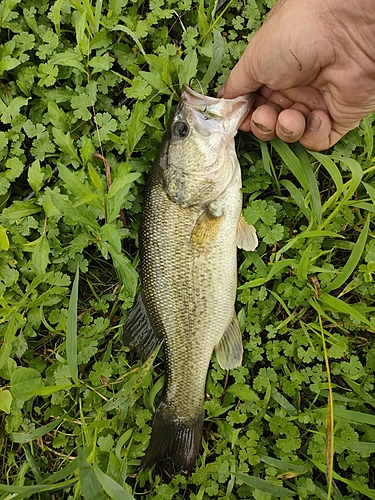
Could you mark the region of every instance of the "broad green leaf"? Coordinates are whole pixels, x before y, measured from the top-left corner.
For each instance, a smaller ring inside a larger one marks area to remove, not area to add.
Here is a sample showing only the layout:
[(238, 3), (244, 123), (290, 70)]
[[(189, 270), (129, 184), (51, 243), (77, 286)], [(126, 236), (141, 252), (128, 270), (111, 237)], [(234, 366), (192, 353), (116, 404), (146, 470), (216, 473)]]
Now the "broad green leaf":
[(52, 127), (52, 132), (55, 139), (56, 144), (61, 148), (62, 152), (71, 158), (79, 164), (80, 164), (80, 160), (75, 147), (71, 138), (69, 132), (65, 134), (60, 130), (55, 127)]
[(70, 67), (74, 68), (78, 70), (82, 73), (85, 73), (85, 69), (83, 65), (79, 61), (81, 57), (78, 53), (68, 50), (69, 51), (55, 54), (50, 60), (51, 65), (58, 65)]
[(48, 115), (51, 122), (53, 126), (61, 132), (66, 133), (70, 131), (70, 126), (67, 114), (53, 101), (48, 101)]
[(239, 473), (236, 473), (234, 477), (255, 489), (268, 493), (278, 498), (290, 498), (298, 495), (298, 493), (291, 490), (271, 483), (260, 478)]
[(33, 200), (25, 201), (19, 201), (15, 200), (9, 208), (4, 209), (2, 212), (2, 217), (11, 222), (15, 222), (20, 220), (30, 215), (33, 215), (40, 212), (42, 209), (41, 207), (36, 205)]
[(21, 64), (21, 62), (15, 58), (10, 57), (9, 55), (4, 57), (0, 60), (0, 75), (6, 71), (9, 71), (15, 68)]
[(53, 203), (56, 207), (65, 217), (69, 218), (73, 221), (81, 224), (83, 228), (89, 227), (96, 232), (100, 231), (100, 227), (94, 214), (87, 209), (83, 204), (79, 209), (75, 208), (69, 201), (64, 200), (62, 196), (58, 194), (53, 194), (52, 199)]
[(101, 178), (94, 168), (91, 163), (88, 163), (88, 170), (90, 177), (91, 180), (94, 185), (98, 190), (103, 197), (105, 192), (105, 191), (102, 179)]
[(97, 479), (106, 493), (108, 494), (111, 499), (116, 500), (135, 500), (133, 496), (126, 491), (126, 490), (110, 477), (106, 474), (96, 465), (94, 465), (93, 469)]
[(53, 21), (57, 35), (61, 36), (60, 35), (60, 29), (61, 9), (62, 5), (64, 1), (65, 0), (56, 0), (53, 5), (51, 11), (52, 11), (52, 15)]
[(140, 177), (141, 173), (129, 173), (131, 174), (126, 174), (122, 177), (116, 177), (112, 184), (107, 196), (107, 219), (109, 223), (110, 223), (117, 219), (119, 215), (120, 209), (124, 207), (125, 201), (132, 184), (136, 180)]
[(77, 44), (80, 49), (81, 50), (85, 49), (87, 44), (87, 40), (88, 40), (85, 34), (86, 26), (87, 26), (86, 21), (86, 14), (87, 10), (83, 9), (78, 15), (75, 23), (75, 27)]
[(121, 283), (125, 290), (128, 297), (133, 298), (136, 292), (138, 283), (138, 274), (134, 267), (131, 263), (129, 259), (123, 254), (117, 252), (109, 246), (110, 253), (113, 260), (114, 266), (119, 275)]
[(9, 250), (9, 240), (7, 234), (7, 229), (0, 225), (0, 249), (5, 251)]
[(10, 414), (10, 410), (13, 397), (10, 391), (6, 389), (2, 390), (0, 390), (0, 411), (2, 411), (8, 414)]
[(66, 351), (67, 359), (70, 375), (75, 384), (78, 384), (78, 375), (77, 352), (77, 312), (78, 296), (79, 274), (79, 267), (77, 267), (76, 273), (69, 302), (67, 330), (66, 337)]
[(251, 401), (255, 402), (259, 401), (259, 397), (247, 384), (243, 384), (237, 383), (227, 388), (226, 393), (233, 394), (238, 397), (244, 401)]
[(8, 366), (11, 352), (12, 351), (13, 343), (15, 340), (16, 334), (19, 328), (18, 322), (14, 313), (12, 313), (10, 319), (4, 328), (5, 332), (3, 330), (4, 338), (3, 342), (0, 348), (0, 368), (1, 370), (7, 366)]
[(33, 441), (41, 437), (55, 429), (62, 421), (62, 417), (61, 417), (45, 425), (40, 427), (31, 432), (13, 432), (13, 441), (17, 443), (25, 443)]
[(39, 275), (45, 273), (48, 265), (50, 262), (49, 256), (50, 248), (46, 234), (43, 234), (38, 240), (33, 250), (32, 255), (32, 263), (36, 273)]
[(120, 254), (121, 252), (121, 240), (119, 232), (116, 227), (112, 224), (107, 223), (102, 226), (100, 233), (102, 239), (106, 241), (107, 241), (111, 248), (110, 252), (111, 251)]
[(187, 54), (180, 64), (178, 68), (179, 78), (179, 85), (181, 89), (184, 83), (189, 83), (192, 78), (196, 76), (197, 70), (198, 59), (196, 51), (192, 49)]
[(82, 203), (82, 200), (86, 200), (86, 203), (95, 207), (103, 211), (104, 209), (103, 204), (100, 199), (100, 195), (93, 192), (89, 186), (80, 181), (76, 172), (71, 172), (69, 169), (62, 165), (59, 165), (59, 174), (64, 182), (66, 189), (72, 193), (77, 199), (78, 203)]
[(217, 29), (213, 29), (213, 51), (211, 59), (208, 67), (206, 73), (201, 82), (202, 87), (206, 88), (213, 78), (221, 66), (221, 62), (224, 54), (224, 50), (225, 46), (224, 40), (221, 34)]
[(39, 160), (35, 160), (29, 168), (28, 171), (28, 181), (31, 187), (36, 195), (38, 193), (43, 185), (44, 175), (41, 170)]
[(126, 142), (127, 154), (129, 158), (146, 130), (146, 125), (142, 122), (142, 118), (147, 115), (148, 109), (149, 104), (140, 100), (138, 100), (132, 110), (130, 118), (128, 122), (127, 133), (128, 133)]
[(6, 23), (7, 20), (10, 14), (16, 6), (17, 5), (19, 4), (21, 0), (6, 0), (1, 3), (0, 12), (0, 27), (3, 27)]
[(30, 368), (22, 367), (18, 367), (13, 373), (11, 378), (10, 387), (13, 396), (18, 399), (22, 401), (26, 401), (31, 398), (30, 392), (44, 385), (40, 374), (37, 370)]
[(203, 36), (209, 31), (209, 25), (207, 19), (207, 12), (204, 0), (199, 0), (198, 17), (198, 24), (200, 35)]

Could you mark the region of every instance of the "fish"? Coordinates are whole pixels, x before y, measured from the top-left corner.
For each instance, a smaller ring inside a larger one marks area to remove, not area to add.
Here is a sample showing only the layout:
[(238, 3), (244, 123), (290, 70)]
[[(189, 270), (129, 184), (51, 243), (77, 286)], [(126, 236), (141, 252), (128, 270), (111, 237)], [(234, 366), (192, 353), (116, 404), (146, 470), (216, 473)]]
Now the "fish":
[(164, 388), (154, 414), (150, 443), (140, 464), (144, 468), (169, 460), (177, 471), (188, 471), (192, 469), (200, 452), (205, 413), (204, 408), (206, 379), (213, 350), (220, 366), (227, 371), (241, 364), (243, 352), (241, 331), (235, 309), (237, 282), (237, 247), (250, 251), (255, 250), (258, 240), (254, 227), (246, 223), (242, 215), (241, 172), (235, 149), (234, 138), (241, 123), (251, 107), (253, 100), (252, 94), (232, 99), (220, 99), (198, 94), (186, 84), (182, 87), (181, 96), (156, 159), (151, 167), (144, 198), (139, 235), (141, 289), (124, 324), (122, 342), (147, 358), (162, 341), (165, 359), (165, 379)]

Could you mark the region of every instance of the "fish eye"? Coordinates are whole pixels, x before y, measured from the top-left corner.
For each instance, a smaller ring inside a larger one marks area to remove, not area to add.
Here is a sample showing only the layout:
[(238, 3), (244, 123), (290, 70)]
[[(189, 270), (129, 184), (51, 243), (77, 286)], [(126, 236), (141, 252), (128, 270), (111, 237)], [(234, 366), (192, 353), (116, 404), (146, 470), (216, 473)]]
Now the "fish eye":
[(174, 135), (177, 137), (183, 138), (183, 139), (187, 137), (189, 133), (189, 127), (187, 123), (182, 121), (180, 121), (176, 123), (174, 127)]

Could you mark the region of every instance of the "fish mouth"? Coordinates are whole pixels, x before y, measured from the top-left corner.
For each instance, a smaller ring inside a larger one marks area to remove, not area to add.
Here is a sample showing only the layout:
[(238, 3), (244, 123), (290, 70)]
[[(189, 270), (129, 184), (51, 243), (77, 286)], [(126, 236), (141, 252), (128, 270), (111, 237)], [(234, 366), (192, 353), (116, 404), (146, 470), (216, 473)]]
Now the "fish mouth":
[(228, 133), (233, 132), (232, 138), (236, 134), (237, 130), (251, 109), (255, 98), (254, 94), (248, 94), (232, 99), (217, 98), (206, 96), (195, 91), (185, 83), (182, 88), (181, 98), (181, 102), (189, 108), (193, 110), (203, 117), (206, 122), (206, 127), (209, 127), (209, 120), (221, 121), (224, 130)]

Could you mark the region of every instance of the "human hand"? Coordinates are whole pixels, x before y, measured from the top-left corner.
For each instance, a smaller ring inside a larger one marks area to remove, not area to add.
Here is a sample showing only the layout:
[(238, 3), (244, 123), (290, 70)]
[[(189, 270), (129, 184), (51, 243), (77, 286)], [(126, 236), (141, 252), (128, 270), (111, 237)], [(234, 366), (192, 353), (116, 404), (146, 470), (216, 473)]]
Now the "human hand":
[(251, 92), (257, 92), (253, 108), (240, 127), (243, 131), (251, 131), (261, 140), (270, 140), (277, 136), (286, 142), (300, 141), (303, 146), (316, 150), (322, 150), (330, 147), (349, 131), (357, 127), (361, 119), (375, 111), (375, 11), (372, 0), (284, 0), (279, 0), (270, 12), (261, 28), (255, 35), (219, 93), (219, 97), (232, 98)]

